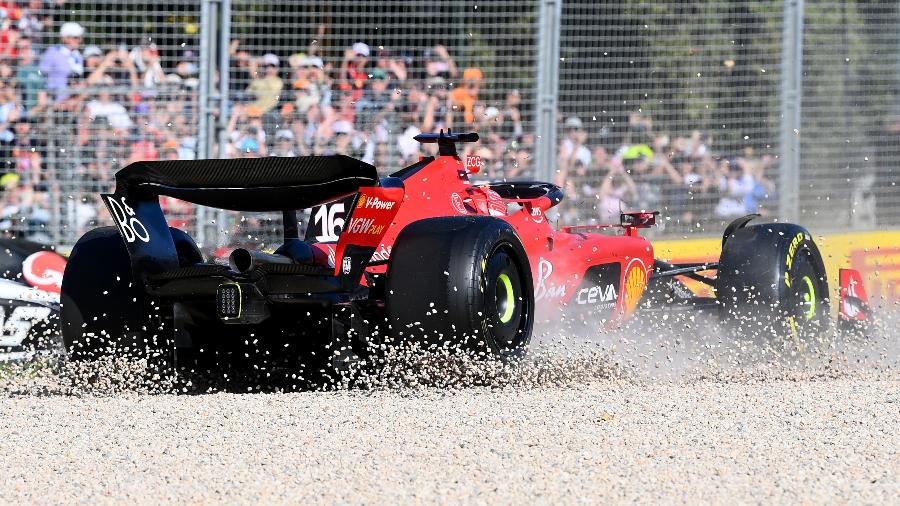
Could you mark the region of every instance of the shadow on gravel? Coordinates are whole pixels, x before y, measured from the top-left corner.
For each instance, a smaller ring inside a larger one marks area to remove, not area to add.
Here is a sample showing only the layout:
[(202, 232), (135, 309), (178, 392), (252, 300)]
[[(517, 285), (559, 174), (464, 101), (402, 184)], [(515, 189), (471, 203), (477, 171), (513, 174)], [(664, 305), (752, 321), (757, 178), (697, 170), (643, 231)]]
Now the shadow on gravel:
[(803, 343), (727, 331), (702, 315), (674, 316), (652, 320), (639, 318), (626, 327), (608, 332), (598, 332), (598, 322), (560, 320), (538, 326), (528, 357), (508, 363), (447, 349), (426, 352), (412, 347), (394, 347), (383, 353), (375, 366), (364, 363), (343, 373), (320, 370), (305, 374), (285, 369), (220, 371), (211, 376), (192, 375), (189, 379), (141, 360), (107, 359), (91, 362), (64, 363), (48, 361), (0, 365), (0, 395), (96, 396), (177, 394), (192, 395), (223, 392), (242, 393), (359, 390), (366, 391), (393, 390), (414, 392), (424, 389), (450, 391), (469, 388), (517, 388), (576, 387), (604, 379), (633, 382), (674, 381), (756, 382), (773, 381), (802, 381), (852, 376), (870, 378), (900, 377), (900, 338), (895, 334), (898, 312), (884, 316), (869, 337), (844, 337), (831, 330)]

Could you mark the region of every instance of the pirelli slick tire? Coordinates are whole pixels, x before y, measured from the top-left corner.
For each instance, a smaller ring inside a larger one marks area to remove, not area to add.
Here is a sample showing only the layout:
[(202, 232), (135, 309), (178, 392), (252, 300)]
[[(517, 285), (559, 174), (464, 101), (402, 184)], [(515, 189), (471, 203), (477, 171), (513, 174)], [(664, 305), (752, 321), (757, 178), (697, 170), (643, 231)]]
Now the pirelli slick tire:
[(400, 232), (392, 250), (387, 273), (386, 294), (386, 309), (392, 337), (396, 340), (419, 342), (430, 348), (452, 347), (484, 354), (503, 360), (513, 359), (524, 355), (531, 338), (534, 316), (534, 298), (532, 276), (527, 256), (518, 236), (508, 223), (492, 217), (474, 216), (429, 218), (412, 223)]
[[(64, 342), (71, 360), (93, 360), (110, 356), (123, 356), (145, 358), (171, 358), (171, 307), (152, 301), (133, 277), (128, 251), (115, 227), (101, 227), (88, 232), (76, 243), (67, 262), (61, 289), (60, 323)], [(171, 229), (181, 263), (202, 261), (202, 256), (191, 238), (181, 230)]]
[(758, 335), (788, 338), (799, 345), (820, 335), (830, 328), (829, 294), (825, 268), (820, 253), (809, 232), (799, 225), (786, 224), (760, 224), (738, 229), (725, 241), (720, 259), (716, 288), (717, 297), (721, 305), (723, 318), (737, 328), (742, 335)]

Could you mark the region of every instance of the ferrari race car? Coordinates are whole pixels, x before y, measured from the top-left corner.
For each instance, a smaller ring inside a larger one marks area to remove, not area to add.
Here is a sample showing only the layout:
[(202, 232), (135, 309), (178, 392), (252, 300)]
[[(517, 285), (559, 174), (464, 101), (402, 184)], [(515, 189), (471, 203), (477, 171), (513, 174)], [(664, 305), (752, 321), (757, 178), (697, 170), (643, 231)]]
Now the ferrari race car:
[[(260, 360), (267, 364), (346, 364), (371, 356), (390, 342), (418, 342), (424, 348), (453, 345), (507, 361), (525, 354), (536, 318), (584, 314), (603, 327), (616, 326), (638, 310), (714, 308), (731, 320), (751, 315), (780, 333), (818, 332), (830, 319), (826, 275), (820, 254), (810, 234), (800, 226), (784, 223), (749, 224), (750, 218), (738, 220), (726, 229), (722, 256), (717, 264), (671, 264), (655, 259), (652, 244), (638, 232), (655, 224), (656, 212), (623, 213), (617, 225), (550, 227), (546, 213), (564, 198), (557, 185), (535, 182), (469, 183), (481, 165), (476, 157), (459, 158), (456, 143), (478, 141), (478, 134), (418, 134), (416, 141), (437, 144), (438, 153), (381, 179), (373, 166), (345, 156), (138, 162), (117, 172), (115, 193), (102, 195), (116, 226), (97, 228), (80, 238), (71, 253), (62, 283), (61, 329), (71, 358), (78, 360), (105, 354), (133, 353), (170, 358), (177, 367), (214, 366), (237, 360)], [(284, 242), (273, 251), (236, 248), (225, 263), (206, 260), (194, 240), (185, 232), (169, 227), (158, 202), (163, 195), (206, 206), (245, 212), (281, 212)], [(700, 297), (685, 292), (677, 279), (686, 277), (714, 286), (717, 297)], [(858, 308), (851, 318), (865, 320), (864, 300), (844, 290), (847, 306)], [(304, 237), (300, 237), (298, 210), (311, 209)], [(716, 270), (719, 276), (710, 279), (701, 273)]]

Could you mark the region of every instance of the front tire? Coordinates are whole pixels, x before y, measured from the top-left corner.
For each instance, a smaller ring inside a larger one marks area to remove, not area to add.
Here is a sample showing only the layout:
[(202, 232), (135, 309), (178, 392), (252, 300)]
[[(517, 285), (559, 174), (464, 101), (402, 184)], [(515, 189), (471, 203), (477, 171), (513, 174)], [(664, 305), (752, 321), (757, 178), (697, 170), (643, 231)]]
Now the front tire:
[(742, 333), (751, 333), (787, 338), (799, 345), (820, 335), (830, 327), (829, 294), (825, 268), (819, 251), (808, 231), (796, 224), (756, 224), (737, 230), (725, 242), (720, 260), (716, 288), (724, 319), (736, 322)]
[(533, 283), (528, 259), (520, 240), (511, 225), (497, 218), (474, 216), (429, 218), (412, 223), (401, 231), (392, 250), (388, 269), (386, 289), (386, 308), (392, 336), (396, 339), (421, 342), (428, 348), (453, 347), (506, 360), (523, 357), (531, 338), (534, 316)]

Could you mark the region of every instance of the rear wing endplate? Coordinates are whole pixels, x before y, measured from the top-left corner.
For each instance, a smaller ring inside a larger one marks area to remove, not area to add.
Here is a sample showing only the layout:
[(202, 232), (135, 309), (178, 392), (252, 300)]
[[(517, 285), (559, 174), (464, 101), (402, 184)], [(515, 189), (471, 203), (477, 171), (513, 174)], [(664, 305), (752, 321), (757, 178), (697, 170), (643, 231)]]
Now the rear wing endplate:
[(108, 209), (128, 251), (135, 276), (154, 274), (179, 267), (178, 256), (172, 236), (157, 197), (147, 198), (136, 198), (117, 193), (112, 194), (101, 194), (101, 198)]
[(405, 195), (405, 190), (400, 182), (397, 186), (361, 187), (345, 219), (344, 226), (337, 243), (335, 255), (335, 274), (340, 280), (345, 289), (350, 289), (357, 285), (367, 264), (393, 222)]

